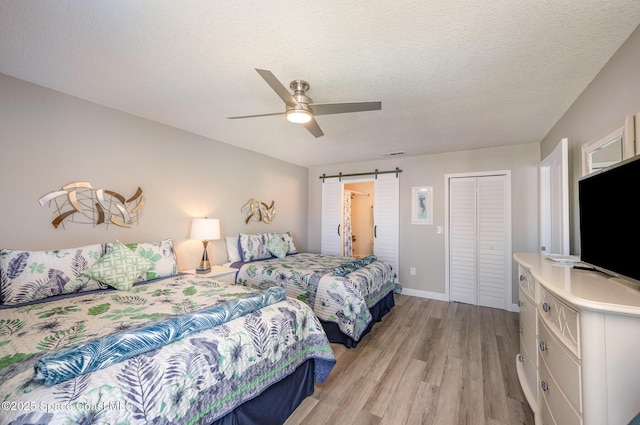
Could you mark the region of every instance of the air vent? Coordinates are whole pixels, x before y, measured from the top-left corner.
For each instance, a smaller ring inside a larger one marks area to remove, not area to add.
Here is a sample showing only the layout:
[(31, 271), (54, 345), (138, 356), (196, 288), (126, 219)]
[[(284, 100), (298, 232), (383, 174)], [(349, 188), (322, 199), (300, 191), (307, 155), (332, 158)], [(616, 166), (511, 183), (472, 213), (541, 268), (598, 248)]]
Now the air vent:
[(383, 153), (382, 156), (397, 156), (404, 155), (405, 153), (405, 151), (397, 151), (393, 152)]

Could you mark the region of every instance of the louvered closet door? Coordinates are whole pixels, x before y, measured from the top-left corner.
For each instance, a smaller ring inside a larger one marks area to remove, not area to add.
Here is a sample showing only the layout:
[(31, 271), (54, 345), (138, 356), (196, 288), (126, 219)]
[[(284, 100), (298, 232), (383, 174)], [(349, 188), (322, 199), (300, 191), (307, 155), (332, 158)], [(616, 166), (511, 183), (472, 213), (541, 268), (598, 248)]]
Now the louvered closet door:
[(449, 223), (450, 251), (449, 271), (451, 300), (478, 305), (505, 309), (507, 299), (506, 285), (510, 284), (507, 274), (507, 238), (509, 237), (506, 224), (507, 216), (506, 175), (450, 178), (449, 209), (450, 219)]
[(505, 186), (506, 178), (502, 176), (489, 176), (478, 178), (478, 305), (499, 308), (505, 308), (506, 282), (505, 272), (508, 268), (505, 263), (506, 253), (506, 240), (507, 234), (506, 229)]
[(475, 177), (464, 177), (450, 179), (449, 198), (449, 209), (450, 219), (449, 223), (450, 271), (450, 300), (477, 305), (477, 224), (476, 187), (477, 181)]

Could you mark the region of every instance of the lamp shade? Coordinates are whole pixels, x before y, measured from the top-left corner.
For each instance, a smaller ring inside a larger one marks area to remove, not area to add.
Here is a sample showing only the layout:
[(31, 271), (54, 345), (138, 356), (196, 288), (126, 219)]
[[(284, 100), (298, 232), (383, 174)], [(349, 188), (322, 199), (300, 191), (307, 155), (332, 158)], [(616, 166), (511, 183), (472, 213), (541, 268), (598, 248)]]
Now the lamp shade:
[(191, 239), (196, 239), (204, 241), (207, 240), (216, 240), (220, 239), (220, 224), (219, 219), (198, 218), (194, 218), (192, 221), (190, 236)]

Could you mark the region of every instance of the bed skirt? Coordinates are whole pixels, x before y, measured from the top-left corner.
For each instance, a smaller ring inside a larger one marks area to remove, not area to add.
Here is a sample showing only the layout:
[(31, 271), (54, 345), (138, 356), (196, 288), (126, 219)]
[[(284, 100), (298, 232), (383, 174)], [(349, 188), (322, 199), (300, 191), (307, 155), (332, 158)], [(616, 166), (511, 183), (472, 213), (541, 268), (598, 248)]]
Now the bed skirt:
[(290, 375), (266, 389), (257, 397), (247, 401), (223, 417), (215, 421), (212, 425), (282, 425), (304, 399), (314, 393), (314, 359), (309, 359), (302, 364)]
[(394, 296), (394, 292), (390, 291), (387, 295), (369, 309), (370, 312), (373, 319), (362, 334), (360, 340), (355, 340), (349, 336), (341, 332), (338, 325), (336, 323), (324, 321), (321, 318), (320, 321), (330, 342), (342, 344), (349, 348), (355, 348), (363, 337), (370, 332), (376, 322), (381, 321), (382, 317), (391, 311), (395, 304)]

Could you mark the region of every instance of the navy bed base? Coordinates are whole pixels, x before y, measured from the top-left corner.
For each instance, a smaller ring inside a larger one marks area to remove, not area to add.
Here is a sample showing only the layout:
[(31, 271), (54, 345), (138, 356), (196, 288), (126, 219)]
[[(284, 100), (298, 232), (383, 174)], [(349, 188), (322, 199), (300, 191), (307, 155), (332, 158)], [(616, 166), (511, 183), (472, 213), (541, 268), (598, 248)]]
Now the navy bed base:
[(210, 425), (282, 425), (305, 398), (314, 393), (314, 359), (309, 359), (298, 367), (293, 373), (284, 379), (268, 388), (257, 397), (247, 401)]
[(330, 342), (342, 344), (349, 348), (355, 348), (365, 335), (369, 333), (373, 327), (375, 323), (381, 321), (382, 317), (391, 311), (395, 304), (394, 296), (394, 292), (392, 291), (379, 301), (379, 302), (372, 306), (369, 310), (373, 318), (359, 340), (355, 340), (341, 331), (336, 323), (324, 321), (320, 319), (320, 321)]

